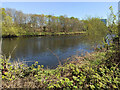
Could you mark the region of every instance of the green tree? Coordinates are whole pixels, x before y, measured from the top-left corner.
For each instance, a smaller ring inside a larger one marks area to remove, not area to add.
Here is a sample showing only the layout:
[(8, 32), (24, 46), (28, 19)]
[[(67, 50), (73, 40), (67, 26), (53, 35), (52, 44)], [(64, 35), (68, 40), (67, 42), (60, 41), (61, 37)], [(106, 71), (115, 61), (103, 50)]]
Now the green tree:
[(108, 31), (108, 29), (106, 25), (98, 18), (88, 18), (87, 22), (86, 20), (85, 22), (87, 26), (86, 30), (87, 29), (86, 31), (88, 36), (90, 40), (94, 40), (95, 42), (103, 40), (103, 38), (107, 35)]

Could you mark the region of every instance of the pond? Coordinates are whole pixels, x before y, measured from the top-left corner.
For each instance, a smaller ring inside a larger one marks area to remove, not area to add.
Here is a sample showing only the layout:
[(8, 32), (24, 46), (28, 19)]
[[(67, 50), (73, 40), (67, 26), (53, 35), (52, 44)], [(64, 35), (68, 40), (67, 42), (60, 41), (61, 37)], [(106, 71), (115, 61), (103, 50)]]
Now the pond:
[(79, 54), (80, 56), (81, 52), (92, 52), (94, 50), (93, 43), (88, 40), (85, 35), (65, 35), (63, 36), (47, 36), (31, 37), (27, 37), (9, 38), (3, 38), (2, 45), (2, 55), (5, 55), (7, 58), (10, 54), (11, 56), (11, 62), (17, 60), (22, 61), (26, 61), (26, 64), (30, 65), (34, 63), (36, 61), (38, 61), (40, 65), (44, 65), (46, 67), (56, 67), (54, 66), (58, 65), (58, 57), (60, 61), (62, 61), (67, 58), (73, 55)]

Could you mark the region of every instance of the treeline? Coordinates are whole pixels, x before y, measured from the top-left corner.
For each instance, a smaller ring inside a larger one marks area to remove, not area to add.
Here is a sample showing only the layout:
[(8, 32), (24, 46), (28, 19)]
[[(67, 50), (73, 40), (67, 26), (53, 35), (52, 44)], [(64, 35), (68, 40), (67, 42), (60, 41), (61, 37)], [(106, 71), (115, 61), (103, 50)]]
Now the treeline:
[[(86, 20), (79, 20), (79, 19), (74, 17), (70, 17), (70, 18), (64, 15), (65, 16), (58, 16), (60, 17), (50, 15), (46, 15), (42, 14), (41, 15), (35, 14), (25, 14), (21, 11), (18, 11), (14, 9), (6, 8), (7, 9), (2, 8), (2, 33), (3, 37), (5, 35), (17, 35), (15, 36), (23, 35), (36, 34), (40, 32), (52, 32), (50, 33), (57, 32), (76, 32), (89, 31), (89, 29), (94, 29), (98, 29), (104, 33), (103, 31), (105, 31), (104, 28), (106, 28), (105, 24), (102, 22), (101, 22), (99, 18), (93, 18)], [(100, 26), (101, 26), (101, 28), (96, 28)], [(92, 19), (92, 23), (91, 21)], [(97, 31), (99, 31), (97, 30), (95, 30)]]

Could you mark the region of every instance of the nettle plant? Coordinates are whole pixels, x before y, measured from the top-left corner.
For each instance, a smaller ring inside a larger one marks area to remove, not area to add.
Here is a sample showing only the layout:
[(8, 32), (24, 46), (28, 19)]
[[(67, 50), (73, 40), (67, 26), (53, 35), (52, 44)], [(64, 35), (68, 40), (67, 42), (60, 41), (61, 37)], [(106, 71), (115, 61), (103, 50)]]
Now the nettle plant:
[(2, 79), (5, 80), (11, 81), (19, 78), (23, 78), (31, 74), (33, 74), (33, 75), (37, 73), (37, 71), (41, 70), (39, 69), (41, 68), (35, 68), (35, 66), (39, 63), (37, 62), (36, 62), (32, 65), (29, 67), (26, 65), (20, 62), (16, 62), (10, 63), (9, 60), (11, 59), (7, 58), (9, 59), (1, 59), (1, 63), (2, 67), (1, 65), (2, 75)]
[(116, 15), (114, 14), (112, 6), (109, 8), (111, 13), (110, 14), (108, 21), (108, 29), (109, 31), (108, 36), (110, 36), (110, 38), (107, 37), (107, 40), (110, 42), (107, 42), (105, 41), (106, 39), (104, 39), (104, 44), (106, 49), (107, 49), (107, 52), (106, 57), (108, 57), (108, 60), (111, 60), (111, 62), (117, 62), (115, 63), (119, 62), (119, 49), (120, 45), (119, 38), (120, 38), (119, 33), (119, 27), (117, 26), (119, 26), (117, 22)]

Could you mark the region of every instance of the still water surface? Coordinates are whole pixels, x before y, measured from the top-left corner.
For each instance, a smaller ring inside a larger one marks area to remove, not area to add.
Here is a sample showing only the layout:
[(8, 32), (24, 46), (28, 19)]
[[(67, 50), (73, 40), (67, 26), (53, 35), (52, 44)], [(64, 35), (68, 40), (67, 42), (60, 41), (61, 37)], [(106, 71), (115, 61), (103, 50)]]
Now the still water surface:
[(83, 35), (74, 35), (72, 36), (68, 35), (66, 36), (48, 36), (32, 37), (28, 37), (10, 38), (4, 38), (2, 44), (2, 54), (8, 56), (9, 56), (10, 53), (12, 53), (11, 57), (11, 61), (14, 61), (19, 59), (19, 61), (30, 61), (26, 63), (29, 65), (30, 65), (34, 63), (36, 61), (40, 62), (38, 63), (45, 66), (52, 67), (56, 66), (58, 63), (58, 61), (55, 55), (57, 55), (61, 61), (71, 56), (71, 55), (75, 55), (76, 53), (78, 54), (82, 54), (77, 52), (79, 52), (83, 51), (84, 52), (92, 52), (93, 50), (93, 44)]

